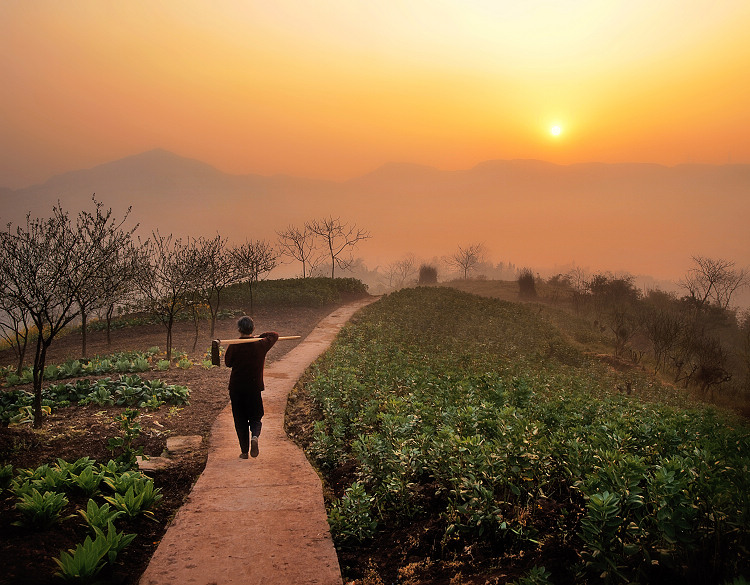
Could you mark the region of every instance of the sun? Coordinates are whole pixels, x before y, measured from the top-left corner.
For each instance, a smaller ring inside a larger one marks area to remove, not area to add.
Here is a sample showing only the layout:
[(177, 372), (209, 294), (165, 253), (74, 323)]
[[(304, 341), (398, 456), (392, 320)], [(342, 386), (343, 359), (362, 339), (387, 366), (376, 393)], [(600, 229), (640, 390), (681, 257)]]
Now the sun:
[(550, 129), (550, 134), (554, 136), (559, 136), (562, 132), (562, 127), (558, 125), (552, 125)]

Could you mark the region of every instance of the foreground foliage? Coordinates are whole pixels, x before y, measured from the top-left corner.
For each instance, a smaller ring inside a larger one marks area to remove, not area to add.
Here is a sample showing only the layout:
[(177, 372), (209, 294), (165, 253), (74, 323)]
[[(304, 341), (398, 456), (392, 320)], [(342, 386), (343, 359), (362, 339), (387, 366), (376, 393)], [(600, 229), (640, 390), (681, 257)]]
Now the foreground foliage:
[(18, 519), (12, 525), (27, 528), (32, 538), (37, 538), (53, 526), (82, 519), (89, 530), (83, 541), (68, 551), (60, 551), (59, 557), (52, 559), (59, 569), (56, 575), (65, 580), (83, 583), (93, 582), (108, 565), (115, 563), (119, 554), (136, 538), (136, 534), (128, 534), (116, 528), (141, 515), (152, 516), (152, 510), (162, 498), (159, 488), (155, 488), (152, 480), (139, 471), (132, 471), (115, 461), (110, 461), (105, 465), (86, 457), (71, 462), (60, 459), (54, 464), (46, 464), (33, 469), (12, 470), (11, 466), (3, 467), (0, 476), (0, 485), (3, 489), (2, 498), (14, 499)]
[(489, 548), (497, 559), (524, 556), (544, 562), (547, 551), (568, 550), (575, 567), (551, 566), (534, 570), (554, 582), (718, 583), (750, 571), (750, 434), (748, 426), (712, 409), (669, 406), (671, 389), (643, 376), (629, 374), (634, 396), (617, 392), (623, 376), (581, 353), (534, 307), (475, 297), (447, 289), (421, 288), (397, 292), (364, 310), (319, 363), (307, 388), (320, 413), (308, 451), (329, 479), (343, 484), (329, 504), (329, 520), (339, 550), (361, 548), (380, 536), (416, 523), (440, 529), (439, 543), (427, 548), (417, 541), (413, 550), (444, 561), (475, 543)]

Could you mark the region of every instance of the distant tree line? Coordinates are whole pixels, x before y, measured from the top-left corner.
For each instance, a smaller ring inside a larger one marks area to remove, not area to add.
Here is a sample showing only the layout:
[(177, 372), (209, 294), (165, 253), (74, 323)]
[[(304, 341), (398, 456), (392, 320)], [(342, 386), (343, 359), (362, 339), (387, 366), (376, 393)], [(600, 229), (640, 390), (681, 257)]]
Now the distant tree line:
[(167, 360), (171, 360), (173, 326), (178, 317), (190, 316), (195, 324), (197, 344), (199, 320), (207, 308), (210, 318), (210, 333), (213, 338), (223, 292), (231, 285), (246, 282), (250, 289), (251, 313), (253, 285), (275, 268), (284, 255), (302, 261), (302, 277), (311, 276), (323, 257), (330, 260), (332, 278), (335, 267), (346, 269), (351, 263), (351, 250), (360, 241), (370, 237), (368, 233), (336, 218), (326, 218), (309, 222), (301, 229), (291, 227), (280, 233), (277, 245), (261, 239), (232, 245), (220, 235), (210, 238), (181, 238), (155, 231), (147, 238), (134, 237), (137, 227), (125, 227), (131, 209), (119, 220), (93, 196), (93, 210), (80, 210), (74, 218), (58, 204), (47, 219), (27, 217), (24, 225), (9, 225), (0, 234), (0, 335), (16, 352), (18, 372), (22, 369), (29, 345), (33, 346), (34, 425), (42, 425), (42, 382), (48, 348), (67, 326), (80, 320), (82, 335), (82, 356), (87, 357), (87, 323), (94, 313), (106, 319), (106, 340), (111, 341), (111, 323), (116, 310), (147, 312), (165, 326)]
[(595, 325), (614, 339), (614, 355), (639, 364), (648, 355), (654, 371), (669, 374), (675, 384), (696, 388), (705, 398), (713, 398), (715, 391), (750, 393), (750, 311), (740, 314), (730, 306), (735, 291), (749, 283), (749, 275), (745, 269), (737, 269), (732, 261), (695, 256), (690, 270), (680, 284), (685, 294), (668, 293), (657, 289), (643, 293), (635, 286), (633, 277), (599, 273), (588, 278), (580, 269), (554, 276), (545, 283), (551, 300), (570, 305), (577, 313), (591, 316)]

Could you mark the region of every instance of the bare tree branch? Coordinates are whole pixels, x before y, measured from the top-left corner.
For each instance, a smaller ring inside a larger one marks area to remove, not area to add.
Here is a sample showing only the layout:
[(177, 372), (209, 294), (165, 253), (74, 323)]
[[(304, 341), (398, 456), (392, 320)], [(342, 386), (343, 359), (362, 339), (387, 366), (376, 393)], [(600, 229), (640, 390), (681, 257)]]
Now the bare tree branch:
[(281, 255), (290, 257), (302, 263), (302, 279), (313, 275), (312, 274), (323, 259), (317, 252), (315, 239), (315, 235), (306, 224), (301, 230), (295, 226), (290, 226), (282, 232), (278, 232)]
[(231, 250), (231, 254), (235, 270), (240, 280), (247, 279), (250, 291), (250, 314), (252, 317), (254, 308), (253, 289), (253, 285), (261, 279), (261, 276), (271, 271), (277, 266), (279, 253), (274, 249), (273, 245), (264, 240), (256, 240), (254, 241), (247, 241), (240, 246), (236, 247)]
[(465, 247), (459, 246), (458, 251), (449, 257), (445, 258), (445, 262), (463, 273), (464, 280), (468, 279), (468, 274), (477, 267), (477, 265), (484, 261), (485, 253), (485, 249), (483, 243), (475, 243)]
[(322, 240), (324, 248), (326, 248), (331, 262), (331, 278), (334, 278), (335, 266), (345, 270), (349, 268), (354, 260), (352, 252), (357, 243), (371, 237), (366, 230), (341, 222), (340, 218), (328, 217), (306, 223), (306, 229), (316, 235)]

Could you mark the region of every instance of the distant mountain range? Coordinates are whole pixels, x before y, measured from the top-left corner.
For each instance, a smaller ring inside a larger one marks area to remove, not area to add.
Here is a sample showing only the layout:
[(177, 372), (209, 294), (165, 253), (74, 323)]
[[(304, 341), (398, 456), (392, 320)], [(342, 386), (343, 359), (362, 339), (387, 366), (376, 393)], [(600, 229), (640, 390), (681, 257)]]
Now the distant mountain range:
[(370, 230), (372, 237), (358, 252), (373, 265), (411, 253), (426, 259), (451, 253), (460, 245), (483, 241), (493, 258), (541, 268), (568, 264), (663, 275), (668, 278), (684, 273), (692, 254), (729, 258), (741, 265), (750, 265), (750, 165), (723, 165), (587, 164), (559, 165), (533, 160), (498, 160), (483, 162), (468, 170), (446, 171), (413, 164), (388, 164), (370, 173), (344, 182), (306, 179), (288, 176), (230, 175), (207, 164), (158, 149), (90, 168), (57, 175), (43, 184), (19, 190), (0, 189), (0, 222), (22, 222), (27, 212), (44, 217), (58, 201), (70, 212), (89, 207), (93, 194), (120, 215), (132, 205), (131, 221), (140, 223), (138, 233), (145, 238), (154, 229), (181, 236), (222, 234), (239, 243), (246, 238), (275, 239), (277, 231), (313, 218), (332, 215)]

